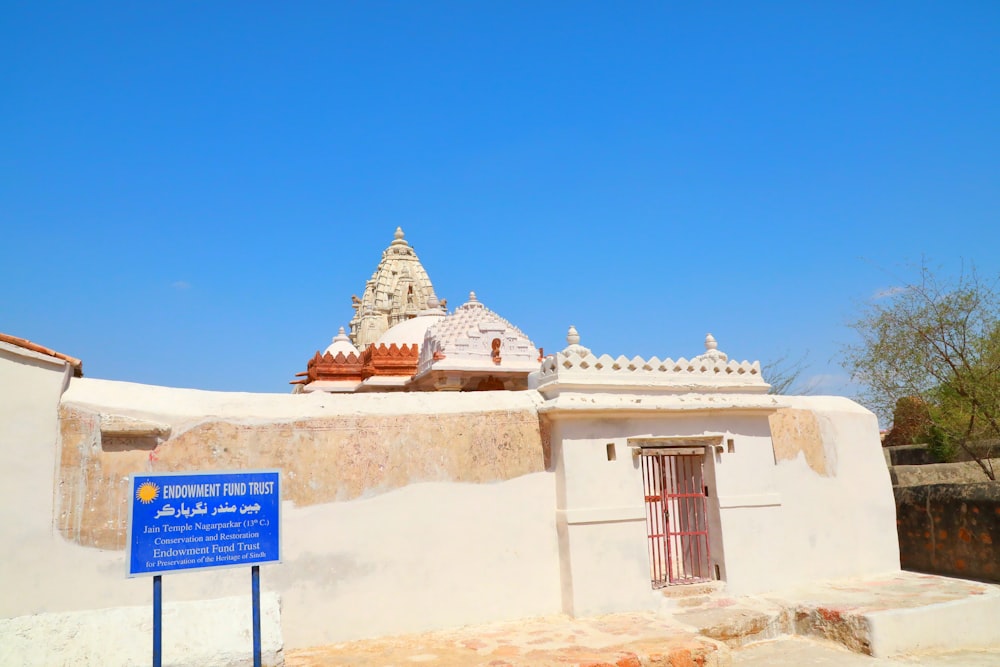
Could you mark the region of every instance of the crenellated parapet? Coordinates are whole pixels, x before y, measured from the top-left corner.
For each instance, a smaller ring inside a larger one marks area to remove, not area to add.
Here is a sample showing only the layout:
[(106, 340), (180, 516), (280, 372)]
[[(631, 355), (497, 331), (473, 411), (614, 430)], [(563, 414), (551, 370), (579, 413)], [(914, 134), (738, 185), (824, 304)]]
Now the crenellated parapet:
[(596, 356), (587, 348), (579, 344), (579, 334), (571, 325), (567, 338), (568, 346), (563, 350), (545, 358), (537, 375), (535, 384), (542, 393), (568, 387), (587, 387), (592, 390), (627, 391), (638, 389), (660, 393), (715, 392), (735, 392), (747, 394), (766, 393), (770, 386), (763, 379), (759, 362), (732, 361), (720, 350), (713, 336), (708, 334), (705, 340), (706, 352), (690, 359), (650, 358), (602, 355)]
[(295, 393), (310, 392), (319, 390), (341, 392), (354, 390), (362, 381), (362, 361), (361, 354), (348, 338), (342, 326), (338, 334), (322, 354), (318, 350), (307, 363), (307, 370), (296, 374), (296, 379), (289, 384), (296, 385)]
[(335, 355), (328, 352), (321, 355), (318, 351), (308, 363), (306, 376), (309, 382), (337, 380), (354, 380), (361, 381), (362, 362), (359, 355), (352, 353), (345, 356), (343, 352), (339, 352)]
[(394, 343), (388, 345), (384, 344), (371, 345), (362, 352), (362, 376), (365, 380), (371, 377), (390, 376), (410, 378), (416, 371), (419, 354), (419, 346), (406, 344), (400, 346)]

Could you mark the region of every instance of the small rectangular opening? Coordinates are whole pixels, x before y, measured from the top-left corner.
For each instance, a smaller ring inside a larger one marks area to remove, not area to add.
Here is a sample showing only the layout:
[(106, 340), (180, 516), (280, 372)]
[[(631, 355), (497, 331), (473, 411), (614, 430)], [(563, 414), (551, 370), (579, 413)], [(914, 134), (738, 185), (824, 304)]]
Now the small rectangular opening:
[(606, 447), (607, 461), (616, 461), (616, 448), (615, 443), (607, 443)]
[(100, 439), (102, 451), (109, 452), (122, 452), (135, 450), (148, 451), (153, 451), (159, 443), (157, 436), (153, 435), (117, 435), (107, 434), (102, 432)]
[(735, 448), (734, 439), (730, 438), (728, 439), (727, 440), (727, 452), (731, 454), (735, 452)]
[(721, 580), (721, 574), (720, 567), (717, 563), (714, 565), (715, 579), (717, 581)]

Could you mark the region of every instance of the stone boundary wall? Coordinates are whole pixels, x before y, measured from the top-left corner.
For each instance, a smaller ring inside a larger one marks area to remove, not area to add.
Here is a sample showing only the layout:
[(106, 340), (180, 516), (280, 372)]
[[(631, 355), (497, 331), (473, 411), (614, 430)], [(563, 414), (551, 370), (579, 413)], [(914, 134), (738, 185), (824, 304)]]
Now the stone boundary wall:
[[(937, 484), (974, 484), (990, 481), (981, 468), (974, 460), (948, 463), (935, 463), (919, 465), (894, 465), (890, 467), (890, 475), (893, 486), (921, 486)], [(1000, 474), (1000, 459), (990, 459), (993, 469)]]
[(985, 482), (973, 484), (935, 484), (894, 488), (896, 502), (901, 564), (902, 569), (981, 580), (1000, 582), (1000, 482)]
[(917, 444), (912, 445), (883, 446), (883, 452), (886, 458), (887, 465), (892, 466), (915, 465), (926, 465), (938, 463), (931, 453), (927, 445)]

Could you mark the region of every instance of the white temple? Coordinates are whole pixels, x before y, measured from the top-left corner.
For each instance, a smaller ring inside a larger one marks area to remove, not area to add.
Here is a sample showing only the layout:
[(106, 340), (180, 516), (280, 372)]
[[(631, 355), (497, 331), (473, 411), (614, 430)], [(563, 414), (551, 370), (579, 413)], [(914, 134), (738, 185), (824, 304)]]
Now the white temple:
[(528, 388), (528, 375), (537, 370), (541, 352), (520, 329), (479, 302), (474, 292), (470, 292), (469, 301), (448, 315), (445, 302), (438, 301), (429, 277), (411, 246), (406, 242), (401, 228), (397, 228), (394, 238), (368, 282), (362, 299), (354, 299), (355, 316), (352, 320), (350, 338), (341, 331), (322, 355), (317, 352), (294, 382), (294, 393), (337, 392), (522, 390)]

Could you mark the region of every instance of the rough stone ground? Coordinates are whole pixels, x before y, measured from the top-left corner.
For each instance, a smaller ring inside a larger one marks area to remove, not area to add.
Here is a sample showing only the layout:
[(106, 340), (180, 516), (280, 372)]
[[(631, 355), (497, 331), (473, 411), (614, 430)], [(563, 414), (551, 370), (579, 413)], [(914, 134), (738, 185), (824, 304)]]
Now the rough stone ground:
[(678, 667), (723, 667), (730, 664), (725, 647), (678, 626), (669, 619), (652, 612), (641, 612), (582, 619), (559, 616), (523, 620), (420, 634), (349, 642), (311, 649), (287, 651), (285, 667), (325, 667), (329, 666), (394, 667), (417, 665), (433, 665), (437, 667), (463, 667), (477, 665), (493, 667), (564, 667), (568, 665), (594, 667), (639, 667), (643, 665)]
[(997, 667), (1000, 663), (1000, 651), (974, 650), (904, 656), (880, 659), (853, 652), (835, 643), (799, 637), (787, 637), (776, 640), (758, 643), (732, 653), (732, 667), (967, 667)]
[(794, 667), (1000, 667), (1000, 622), (989, 650), (981, 649), (873, 658), (864, 614), (899, 610), (907, 614), (920, 607), (958, 604), (975, 596), (996, 595), (1000, 589), (987, 584), (908, 573), (893, 573), (881, 577), (835, 582), (795, 589), (765, 597), (731, 598), (721, 592), (701, 591), (690, 597), (665, 597), (662, 610), (577, 619), (561, 616), (527, 619), (418, 634), (348, 642), (286, 652), (286, 667), (325, 667), (330, 666), (387, 667), (430, 665), (437, 667)]

